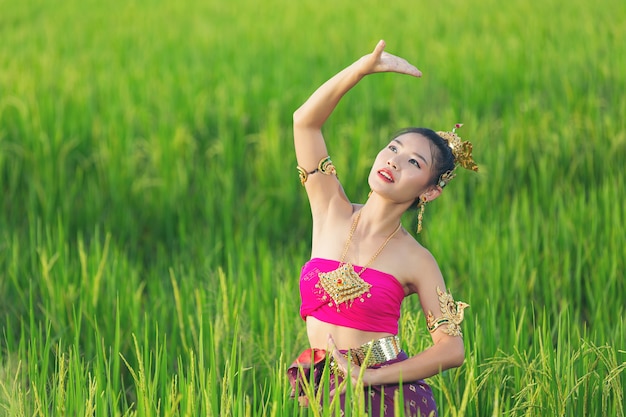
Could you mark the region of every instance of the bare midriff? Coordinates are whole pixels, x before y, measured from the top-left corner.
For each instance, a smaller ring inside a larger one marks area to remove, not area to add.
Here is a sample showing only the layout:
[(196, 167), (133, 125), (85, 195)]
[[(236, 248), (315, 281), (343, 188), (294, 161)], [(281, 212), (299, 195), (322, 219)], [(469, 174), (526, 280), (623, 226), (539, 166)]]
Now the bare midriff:
[(327, 323), (321, 321), (311, 316), (306, 317), (307, 334), (311, 348), (327, 349), (328, 345), (328, 336), (332, 335), (334, 341), (338, 349), (342, 350), (352, 348), (357, 348), (368, 342), (393, 335), (385, 332), (370, 332)]

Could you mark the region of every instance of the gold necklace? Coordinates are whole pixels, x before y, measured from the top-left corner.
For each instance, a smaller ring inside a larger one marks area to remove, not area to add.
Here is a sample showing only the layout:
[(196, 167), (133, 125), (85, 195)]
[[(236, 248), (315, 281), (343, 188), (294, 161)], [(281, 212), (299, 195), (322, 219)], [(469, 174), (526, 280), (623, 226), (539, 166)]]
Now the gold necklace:
[(361, 215), (361, 210), (357, 214), (353, 223), (340, 260), (340, 264), (338, 268), (332, 271), (318, 273), (319, 281), (316, 288), (325, 290), (321, 300), (327, 300), (327, 296), (333, 300), (328, 303), (328, 307), (336, 306), (338, 313), (340, 304), (345, 303), (349, 308), (355, 299), (359, 298), (361, 302), (364, 302), (364, 295), (371, 297), (369, 291), (372, 286), (361, 278), (361, 275), (367, 268), (378, 256), (393, 237), (401, 228), (401, 222), (398, 226), (387, 238), (371, 258), (358, 273), (354, 269), (352, 263), (344, 263), (345, 258)]

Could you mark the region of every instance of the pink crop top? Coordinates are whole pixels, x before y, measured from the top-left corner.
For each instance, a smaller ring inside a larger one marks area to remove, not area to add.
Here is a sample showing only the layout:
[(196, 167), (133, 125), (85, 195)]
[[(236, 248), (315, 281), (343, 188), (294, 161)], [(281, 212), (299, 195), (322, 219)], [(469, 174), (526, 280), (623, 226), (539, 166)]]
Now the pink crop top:
[[(339, 261), (318, 258), (313, 258), (302, 267), (300, 279), (300, 288), (301, 300), (300, 315), (305, 321), (307, 316), (311, 316), (326, 323), (353, 328), (364, 331), (383, 332), (397, 335), (401, 303), (405, 296), (403, 288), (394, 276), (374, 269), (367, 268), (360, 277), (371, 286), (370, 291), (371, 297), (364, 297), (362, 302), (357, 299), (349, 306), (344, 303), (339, 305), (339, 313), (334, 303), (329, 305), (328, 297), (324, 300), (324, 290), (315, 286), (319, 280), (318, 273), (332, 271), (339, 267)], [(362, 267), (354, 266), (358, 273)]]

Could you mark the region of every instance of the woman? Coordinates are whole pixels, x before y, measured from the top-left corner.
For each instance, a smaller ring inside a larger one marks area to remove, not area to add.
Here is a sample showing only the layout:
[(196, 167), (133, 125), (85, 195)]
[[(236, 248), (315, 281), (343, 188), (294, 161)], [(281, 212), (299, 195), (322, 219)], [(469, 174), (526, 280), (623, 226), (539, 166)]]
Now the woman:
[[(422, 214), (426, 203), (439, 197), (443, 188), (453, 178), (456, 165), (478, 170), (471, 159), (471, 143), (462, 141), (453, 131), (436, 133), (429, 129), (413, 128), (402, 131), (377, 155), (368, 179), (372, 192), (364, 205), (353, 205), (345, 195), (327, 151), (321, 129), (341, 98), (366, 75), (381, 72), (395, 72), (420, 78), (421, 72), (405, 60), (384, 51), (385, 43), (380, 41), (372, 53), (364, 56), (323, 84), (293, 115), (294, 140), (299, 174), (308, 195), (313, 218), (312, 248), (311, 259), (303, 266), (300, 284), (302, 301), (301, 314), (306, 323), (310, 347), (292, 365), (288, 372), (295, 395), (304, 406), (309, 403), (305, 390), (310, 381), (320, 385), (325, 362), (331, 373), (328, 402), (338, 396), (343, 411), (347, 378), (354, 384), (363, 381), (365, 406), (372, 415), (393, 415), (396, 407), (404, 410), (406, 415), (437, 415), (436, 406), (430, 387), (422, 380), (447, 369), (460, 366), (464, 360), (464, 346), (459, 325), (467, 304), (454, 301), (448, 292), (436, 260), (401, 225), (401, 217), (406, 210), (417, 204)], [(432, 346), (410, 358), (400, 348), (397, 335), (401, 301), (413, 293), (417, 294), (427, 319), (433, 342)], [(396, 390), (402, 390), (403, 404), (393, 404)]]

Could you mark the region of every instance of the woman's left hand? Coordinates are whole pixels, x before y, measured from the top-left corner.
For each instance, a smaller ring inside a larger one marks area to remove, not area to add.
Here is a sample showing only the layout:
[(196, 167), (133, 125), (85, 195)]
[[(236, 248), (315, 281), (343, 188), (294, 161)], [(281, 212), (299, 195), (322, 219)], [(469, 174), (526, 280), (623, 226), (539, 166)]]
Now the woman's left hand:
[(404, 74), (416, 77), (421, 77), (422, 75), (421, 71), (416, 67), (403, 58), (384, 51), (386, 44), (384, 40), (380, 40), (373, 51), (373, 52), (362, 57), (358, 60), (354, 64), (361, 75), (366, 75), (381, 72), (395, 72), (400, 74)]
[[(372, 384), (373, 370), (367, 369), (362, 370), (361, 367), (349, 361), (338, 349), (331, 335), (329, 335), (328, 342), (328, 350), (332, 355), (338, 371), (342, 375), (344, 380), (350, 378), (353, 385), (357, 383), (362, 372), (362, 378), (361, 380), (364, 386), (368, 386)], [(340, 388), (341, 392), (336, 392), (334, 391), (330, 393), (332, 395), (344, 393), (346, 389), (346, 384), (341, 384), (340, 387), (335, 387), (335, 389)]]

